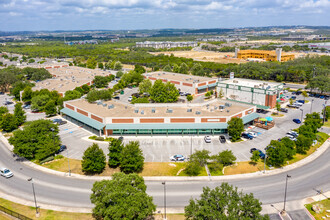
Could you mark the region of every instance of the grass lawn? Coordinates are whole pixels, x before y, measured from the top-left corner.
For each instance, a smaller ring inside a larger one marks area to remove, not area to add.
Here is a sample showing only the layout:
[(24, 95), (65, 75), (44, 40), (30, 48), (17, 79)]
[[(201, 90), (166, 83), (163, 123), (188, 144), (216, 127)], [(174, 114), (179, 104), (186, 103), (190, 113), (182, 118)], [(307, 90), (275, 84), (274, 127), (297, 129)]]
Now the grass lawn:
[(330, 120), (328, 120), (328, 121), (324, 123), (325, 128), (326, 127), (330, 127)]
[(321, 132), (317, 132), (319, 133), (316, 133), (316, 135), (321, 136), (324, 141), (322, 142), (317, 143), (315, 146), (311, 146), (311, 147), (307, 153), (305, 154), (296, 154), (292, 160), (288, 161), (288, 164), (292, 164), (300, 160), (305, 158), (310, 155), (314, 152), (316, 151), (316, 149), (320, 147), (324, 142), (325, 141), (328, 139), (329, 135), (325, 133)]
[(11, 218), (7, 215), (3, 213), (0, 212), (0, 219), (3, 220), (12, 220), (12, 218)]
[[(309, 212), (313, 215), (316, 220), (322, 220), (322, 217), (325, 217), (326, 215), (330, 215), (330, 213), (328, 213), (325, 211), (330, 209), (330, 200), (328, 199), (324, 199), (326, 200), (322, 200), (318, 202), (314, 202), (310, 204), (306, 204), (305, 206)], [(315, 212), (312, 210), (312, 206), (316, 204), (320, 204), (319, 205), (323, 206), (323, 212), (319, 213), (319, 214)], [(324, 219), (329, 219), (327, 218), (326, 218)]]
[[(224, 175), (230, 175), (239, 174), (250, 173), (260, 171), (264, 169), (264, 163), (260, 161), (256, 164), (252, 163), (248, 161), (244, 161), (242, 162), (238, 162), (235, 164), (231, 166), (225, 167), (224, 171)], [(267, 165), (266, 168), (267, 169), (268, 169)]]
[[(79, 213), (61, 212), (50, 210), (40, 209), (40, 217), (38, 218), (35, 217), (35, 209), (34, 207), (26, 206), (16, 203), (0, 198), (0, 204), (4, 207), (11, 210), (30, 218), (34, 219), (43, 220), (69, 220), (74, 219), (85, 220), (89, 220), (93, 219), (92, 214), (88, 213)], [(0, 215), (0, 219), (6, 219), (7, 216), (3, 217), (1, 213)]]
[(276, 113), (272, 113), (271, 116), (276, 117), (283, 117), (284, 115), (285, 114)]

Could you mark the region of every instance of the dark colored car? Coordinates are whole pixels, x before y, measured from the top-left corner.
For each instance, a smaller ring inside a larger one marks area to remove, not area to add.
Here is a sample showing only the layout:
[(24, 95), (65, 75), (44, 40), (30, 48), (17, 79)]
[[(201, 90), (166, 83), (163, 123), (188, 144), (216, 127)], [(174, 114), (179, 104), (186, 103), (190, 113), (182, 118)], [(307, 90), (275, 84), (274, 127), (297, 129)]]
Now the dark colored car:
[(61, 152), (62, 152), (67, 149), (67, 146), (65, 145), (61, 145), (59, 151), (58, 149), (57, 154)]
[(320, 97), (320, 94), (315, 94), (315, 97), (318, 98)]
[(297, 91), (296, 94), (297, 95), (299, 95), (303, 93), (301, 91)]
[(293, 123), (294, 122), (298, 124), (301, 124), (301, 121), (298, 119), (293, 119)]
[(253, 139), (253, 136), (247, 133), (242, 133), (242, 137), (248, 139)]
[(67, 121), (64, 121), (62, 120), (56, 123), (59, 125), (62, 125), (67, 124)]
[(292, 105), (288, 104), (287, 107), (294, 108), (298, 108), (300, 107), (296, 105)]
[(115, 96), (114, 99), (120, 100), (120, 97), (119, 96)]
[(295, 102), (298, 102), (304, 104), (305, 104), (305, 100), (298, 100)]
[(322, 95), (318, 98), (323, 99), (326, 97), (323, 95)]
[(61, 119), (55, 118), (57, 119), (53, 119), (53, 123), (57, 123), (63, 120)]
[(330, 96), (325, 96), (324, 100), (325, 98), (325, 100), (329, 100)]
[(219, 139), (220, 143), (226, 143), (226, 139), (225, 136), (221, 135), (220, 134)]
[(280, 111), (286, 113), (288, 112), (288, 109), (286, 108), (281, 108)]
[(296, 100), (296, 96), (292, 96), (291, 98), (292, 100)]
[(250, 153), (252, 153), (258, 149), (254, 148), (251, 148), (250, 151)]
[(261, 159), (265, 159), (265, 155), (266, 156), (261, 150), (257, 150), (259, 151), (259, 155)]
[(124, 138), (121, 136), (118, 138), (118, 140), (123, 141)]

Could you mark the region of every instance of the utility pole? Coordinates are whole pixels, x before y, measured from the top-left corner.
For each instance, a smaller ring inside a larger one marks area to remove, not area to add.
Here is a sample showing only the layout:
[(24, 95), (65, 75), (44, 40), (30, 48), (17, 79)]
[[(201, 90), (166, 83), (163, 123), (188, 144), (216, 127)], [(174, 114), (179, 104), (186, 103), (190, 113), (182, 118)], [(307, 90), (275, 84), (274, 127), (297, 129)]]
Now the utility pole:
[(34, 198), (36, 213), (36, 217), (39, 217), (38, 207), (37, 204), (35, 192), (33, 179), (31, 178), (29, 178), (28, 181), (32, 183), (32, 186)]
[(164, 220), (168, 219), (166, 217), (166, 182), (165, 181), (161, 183), (164, 185), (164, 212), (165, 216)]
[(267, 153), (265, 151), (264, 164), (264, 172), (263, 173), (265, 174), (266, 165), (266, 161)]
[(69, 160), (68, 153), (68, 148), (67, 151), (68, 164), (69, 176), (71, 176), (71, 173)]

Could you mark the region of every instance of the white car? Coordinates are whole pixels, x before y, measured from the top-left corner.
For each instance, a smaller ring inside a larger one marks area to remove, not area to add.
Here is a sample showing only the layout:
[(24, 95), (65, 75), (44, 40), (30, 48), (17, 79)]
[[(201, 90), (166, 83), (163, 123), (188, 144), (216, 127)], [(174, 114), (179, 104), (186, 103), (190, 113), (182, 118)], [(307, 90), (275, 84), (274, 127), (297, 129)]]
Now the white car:
[(254, 138), (258, 137), (257, 136), (257, 133), (255, 132), (247, 132)]
[(171, 161), (184, 161), (185, 159), (186, 158), (182, 155), (179, 154), (172, 156), (170, 158)]
[(204, 139), (206, 143), (211, 143), (211, 137), (209, 136), (205, 136)]
[(129, 102), (133, 101), (132, 100), (132, 96), (129, 96), (128, 99)]
[(13, 176), (13, 174), (9, 169), (5, 168), (0, 168), (0, 172), (1, 176), (3, 176), (7, 178), (9, 178)]

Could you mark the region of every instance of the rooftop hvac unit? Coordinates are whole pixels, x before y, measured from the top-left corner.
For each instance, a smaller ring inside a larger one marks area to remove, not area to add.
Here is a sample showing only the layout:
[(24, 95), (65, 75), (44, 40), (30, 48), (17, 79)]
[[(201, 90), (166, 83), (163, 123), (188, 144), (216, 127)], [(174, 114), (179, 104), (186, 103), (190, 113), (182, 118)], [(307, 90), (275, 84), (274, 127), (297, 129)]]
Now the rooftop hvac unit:
[(139, 111), (139, 109), (135, 109), (134, 112), (134, 113), (138, 113)]
[(225, 105), (221, 105), (220, 104), (219, 109), (225, 109), (226, 106)]
[(219, 108), (216, 106), (214, 106), (214, 110), (217, 110)]
[(192, 112), (192, 109), (187, 109), (187, 112)]
[(231, 112), (229, 111), (231, 110), (227, 110), (227, 113)]
[(233, 104), (230, 103), (227, 103), (226, 101), (225, 106), (229, 107)]
[(197, 114), (195, 115), (200, 115), (202, 113), (199, 111), (194, 112)]
[(237, 80), (233, 80), (233, 83), (238, 83), (238, 81)]
[(167, 109), (166, 113), (173, 113), (173, 110), (171, 109)]
[(105, 103), (104, 102), (103, 107), (106, 107), (108, 105)]
[(270, 89), (271, 87), (272, 86), (267, 86), (266, 90)]
[(152, 108), (151, 112), (154, 113), (156, 112), (155, 108)]
[(103, 104), (102, 101), (98, 101), (97, 104), (98, 105), (102, 105)]
[(144, 111), (142, 110), (141, 109), (141, 114), (144, 115)]

